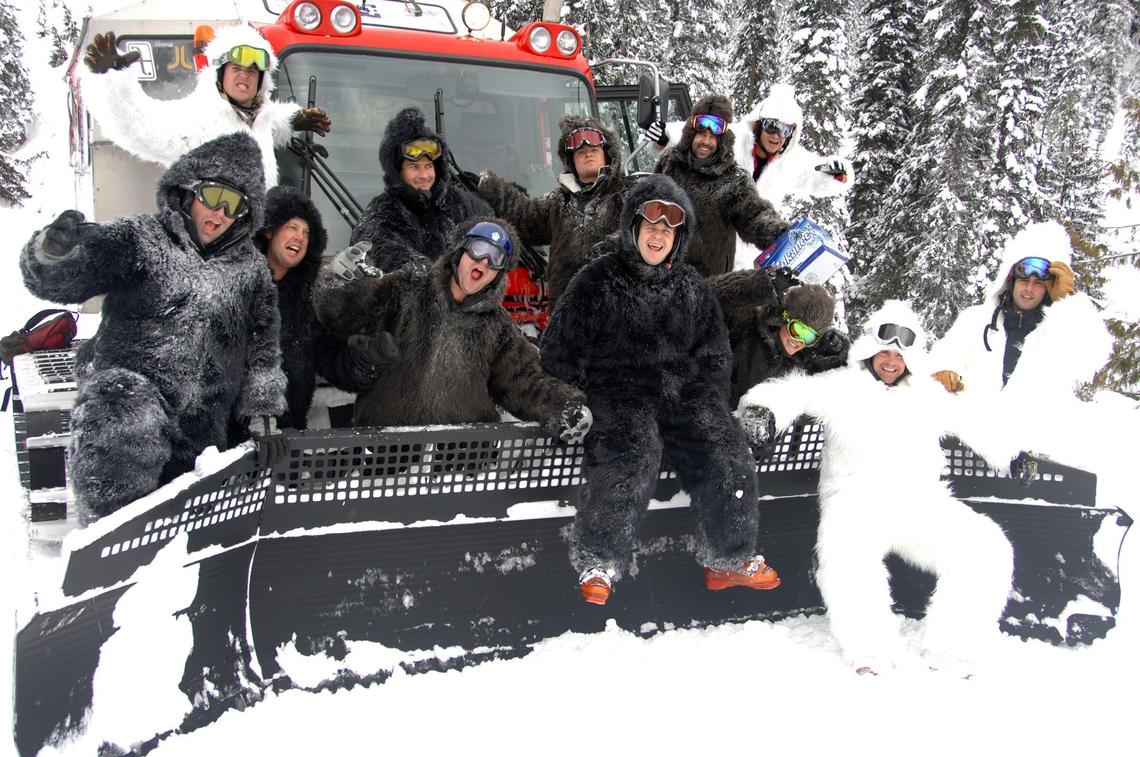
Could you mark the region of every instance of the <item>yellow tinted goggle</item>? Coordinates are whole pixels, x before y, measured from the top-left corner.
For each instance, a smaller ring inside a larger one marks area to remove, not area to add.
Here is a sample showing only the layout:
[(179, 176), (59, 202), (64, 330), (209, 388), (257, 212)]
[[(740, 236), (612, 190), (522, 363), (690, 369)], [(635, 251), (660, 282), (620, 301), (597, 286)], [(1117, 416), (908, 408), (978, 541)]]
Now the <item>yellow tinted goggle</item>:
[(428, 138), (424, 138), (405, 143), (402, 147), (402, 154), (404, 158), (415, 161), (424, 156), (428, 157), (433, 161), (439, 158), (442, 153), (442, 147), (439, 141)]
[(239, 190), (228, 185), (214, 181), (201, 181), (192, 187), (196, 198), (204, 205), (211, 210), (222, 209), (226, 217), (235, 218), (242, 216), (248, 211), (249, 204), (245, 194)]
[(267, 70), (269, 66), (269, 54), (267, 50), (247, 45), (240, 45), (229, 49), (227, 56), (227, 61), (231, 62), (243, 67), (255, 67), (263, 72)]

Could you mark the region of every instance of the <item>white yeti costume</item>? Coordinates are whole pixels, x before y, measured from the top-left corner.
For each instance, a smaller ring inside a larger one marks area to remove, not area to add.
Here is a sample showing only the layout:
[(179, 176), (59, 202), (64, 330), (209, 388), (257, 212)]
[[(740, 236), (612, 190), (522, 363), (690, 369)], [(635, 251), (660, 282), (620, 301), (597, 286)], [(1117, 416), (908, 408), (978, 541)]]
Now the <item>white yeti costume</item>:
[[(817, 544), (816, 581), (828, 610), (832, 630), (842, 647), (845, 660), (855, 667), (867, 666), (880, 673), (890, 669), (904, 659), (898, 619), (893, 613), (884, 556), (893, 552), (911, 564), (935, 573), (939, 580), (926, 614), (923, 645), (936, 666), (965, 658), (995, 630), (1012, 585), (1013, 549), (999, 526), (958, 500), (940, 478), (945, 462), (939, 438), (948, 434), (958, 436), (996, 465), (1006, 466), (1017, 450), (987, 428), (985, 438), (976, 435), (986, 411), (948, 393), (930, 376), (924, 353), (925, 336), (917, 317), (906, 303), (890, 300), (869, 320), (864, 333), (851, 347), (849, 367), (811, 376), (796, 374), (754, 386), (742, 399), (739, 407), (764, 406), (773, 412), (780, 429), (804, 412), (816, 417), (826, 429), (819, 484), (821, 515)], [(880, 382), (863, 362), (885, 348), (901, 352), (911, 373), (890, 386)], [(901, 324), (915, 331), (919, 338), (909, 348), (881, 344), (874, 335), (883, 323)]]
[(1108, 358), (1112, 347), (1112, 338), (1095, 306), (1086, 294), (1077, 292), (1055, 303), (1042, 305), (1046, 311), (1040, 323), (1026, 338), (1016, 368), (1003, 389), (1002, 377), (1006, 338), (1004, 326), (1003, 299), (1011, 286), (1011, 271), (1015, 263), (1027, 257), (1039, 257), (1071, 264), (1071, 248), (1069, 236), (1058, 222), (1034, 223), (1021, 230), (1005, 247), (996, 278), (991, 282), (984, 301), (961, 312), (948, 332), (931, 350), (931, 364), (937, 370), (953, 370), (961, 376), (967, 393), (979, 393), (1030, 396), (1034, 403), (1050, 401), (1062, 396), (1071, 397), (1076, 385), (1090, 380)]
[[(207, 65), (199, 74), (194, 92), (178, 100), (158, 100), (147, 96), (138, 80), (138, 70), (132, 67), (96, 74), (81, 66), (81, 86), (86, 107), (111, 141), (140, 158), (168, 167), (186, 152), (219, 136), (236, 131), (249, 131), (261, 149), (267, 187), (275, 186), (278, 173), (273, 148), (286, 145), (293, 132), (291, 121), (300, 105), (270, 101), (278, 61), (268, 41), (251, 26), (243, 24), (220, 28), (206, 49)], [(252, 124), (248, 126), (219, 88), (218, 72), (231, 48), (244, 44), (268, 50), (270, 58), (269, 69), (262, 74), (258, 95), (263, 101)]]

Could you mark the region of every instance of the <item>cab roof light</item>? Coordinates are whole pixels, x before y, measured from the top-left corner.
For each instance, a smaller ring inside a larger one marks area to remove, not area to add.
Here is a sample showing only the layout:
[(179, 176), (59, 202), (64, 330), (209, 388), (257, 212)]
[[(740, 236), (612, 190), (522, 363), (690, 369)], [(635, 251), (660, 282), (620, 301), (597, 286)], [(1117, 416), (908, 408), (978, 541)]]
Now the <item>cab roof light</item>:
[(295, 31), (308, 34), (321, 34), (327, 36), (343, 36), (359, 34), (361, 27), (360, 10), (344, 0), (305, 0), (301, 2), (294, 2), (282, 15), (279, 20)]
[(469, 34), (485, 29), (491, 21), (491, 13), (487, 5), (481, 2), (468, 2), (462, 10), (461, 17), (464, 24), (467, 28)]
[(536, 54), (559, 58), (572, 58), (580, 52), (581, 40), (576, 30), (569, 26), (546, 22), (532, 22), (521, 28), (512, 39), (523, 49)]
[(301, 30), (309, 32), (315, 31), (319, 27), (321, 20), (321, 14), (318, 6), (310, 2), (298, 3), (293, 9), (292, 16), (293, 21)]

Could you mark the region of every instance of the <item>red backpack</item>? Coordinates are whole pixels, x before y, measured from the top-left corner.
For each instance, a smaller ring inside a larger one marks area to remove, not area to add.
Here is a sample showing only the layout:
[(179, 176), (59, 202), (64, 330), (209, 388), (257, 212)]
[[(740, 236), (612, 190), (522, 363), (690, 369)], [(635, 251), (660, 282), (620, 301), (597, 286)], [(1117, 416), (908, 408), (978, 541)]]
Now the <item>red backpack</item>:
[(63, 349), (69, 347), (77, 332), (77, 314), (67, 310), (55, 309), (46, 309), (37, 313), (28, 320), (24, 327), (0, 339), (0, 358), (10, 366), (16, 355), (43, 350)]

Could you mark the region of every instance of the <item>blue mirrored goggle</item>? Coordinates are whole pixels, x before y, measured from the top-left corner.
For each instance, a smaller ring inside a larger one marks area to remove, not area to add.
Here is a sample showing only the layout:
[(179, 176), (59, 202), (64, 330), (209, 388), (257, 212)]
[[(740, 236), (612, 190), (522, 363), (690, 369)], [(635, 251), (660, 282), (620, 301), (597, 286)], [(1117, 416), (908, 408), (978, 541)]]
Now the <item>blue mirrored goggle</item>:
[(693, 128), (697, 131), (707, 130), (715, 135), (722, 135), (727, 128), (727, 124), (724, 118), (714, 114), (708, 113), (703, 114), (697, 114), (693, 116), (691, 121)]
[(1050, 277), (1049, 268), (1051, 261), (1041, 257), (1029, 257), (1021, 260), (1014, 264), (1012, 271), (1012, 275), (1017, 279), (1027, 279), (1034, 275), (1044, 281)]

